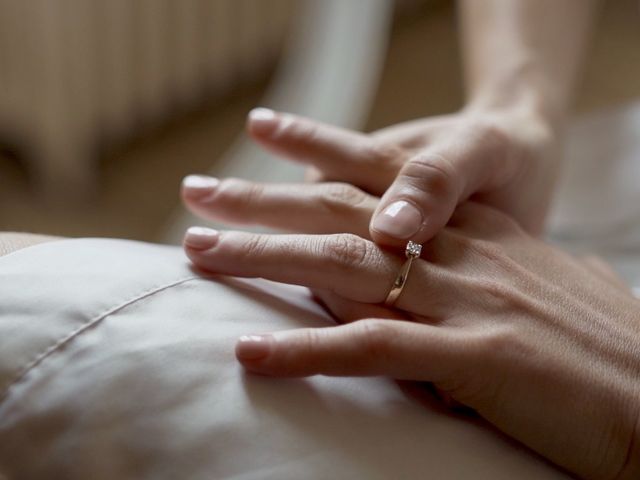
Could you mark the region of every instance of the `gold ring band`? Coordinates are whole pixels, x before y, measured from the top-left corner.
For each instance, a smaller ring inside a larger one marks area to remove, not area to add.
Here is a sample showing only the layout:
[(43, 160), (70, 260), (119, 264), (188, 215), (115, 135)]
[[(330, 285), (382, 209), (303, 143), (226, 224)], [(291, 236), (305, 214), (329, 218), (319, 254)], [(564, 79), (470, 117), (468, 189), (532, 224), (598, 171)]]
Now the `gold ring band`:
[(422, 246), (412, 241), (409, 241), (405, 249), (405, 255), (407, 259), (400, 269), (394, 281), (391, 289), (384, 302), (385, 306), (391, 307), (395, 304), (401, 293), (407, 280), (410, 269), (413, 261), (420, 256), (421, 252)]

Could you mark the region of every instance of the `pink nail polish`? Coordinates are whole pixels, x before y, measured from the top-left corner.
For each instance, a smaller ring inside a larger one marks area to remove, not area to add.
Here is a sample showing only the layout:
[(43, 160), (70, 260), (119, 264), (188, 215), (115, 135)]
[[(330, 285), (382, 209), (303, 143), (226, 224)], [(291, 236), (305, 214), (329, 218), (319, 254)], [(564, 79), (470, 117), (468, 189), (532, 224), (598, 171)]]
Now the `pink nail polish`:
[(184, 241), (185, 246), (194, 250), (206, 250), (215, 246), (219, 238), (219, 232), (213, 229), (204, 227), (190, 227), (185, 234)]
[(417, 233), (421, 226), (423, 221), (422, 214), (415, 206), (408, 202), (404, 201), (396, 201), (386, 207), (384, 211), (376, 216), (372, 224), (372, 229), (376, 231), (398, 239), (407, 239)]
[(202, 175), (187, 175), (183, 180), (183, 186), (190, 188), (197, 189), (208, 189), (213, 188), (218, 185), (219, 179), (210, 176)]
[(238, 359), (243, 360), (253, 360), (253, 361), (262, 359), (268, 356), (272, 349), (274, 341), (273, 335), (246, 335), (240, 337), (236, 346), (236, 355)]
[(265, 108), (254, 108), (249, 114), (249, 127), (252, 132), (261, 135), (268, 135), (273, 132), (278, 123), (278, 119), (275, 112), (273, 110)]
[(212, 194), (213, 192), (220, 182), (218, 178), (202, 175), (189, 175), (182, 180), (183, 193), (186, 197), (198, 200)]

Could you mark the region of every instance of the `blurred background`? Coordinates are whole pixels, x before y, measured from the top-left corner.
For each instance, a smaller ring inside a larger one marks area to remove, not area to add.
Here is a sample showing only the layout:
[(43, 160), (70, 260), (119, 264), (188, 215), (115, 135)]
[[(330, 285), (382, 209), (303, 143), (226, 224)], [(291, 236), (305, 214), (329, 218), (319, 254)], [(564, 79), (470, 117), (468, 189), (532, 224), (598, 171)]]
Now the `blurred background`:
[[(192, 221), (180, 207), (178, 192), (182, 177), (192, 172), (239, 176), (264, 180), (294, 180), (301, 177), (301, 168), (270, 157), (249, 144), (243, 133), (245, 115), (256, 105), (292, 111), (351, 128), (371, 130), (408, 119), (451, 112), (462, 106), (463, 98), (454, 1), (441, 0), (85, 0), (0, 0), (0, 231), (25, 231), (67, 236), (105, 236), (178, 243), (183, 228)], [(610, 0), (604, 5), (576, 101), (576, 115), (640, 100), (640, 14), (637, 0)]]

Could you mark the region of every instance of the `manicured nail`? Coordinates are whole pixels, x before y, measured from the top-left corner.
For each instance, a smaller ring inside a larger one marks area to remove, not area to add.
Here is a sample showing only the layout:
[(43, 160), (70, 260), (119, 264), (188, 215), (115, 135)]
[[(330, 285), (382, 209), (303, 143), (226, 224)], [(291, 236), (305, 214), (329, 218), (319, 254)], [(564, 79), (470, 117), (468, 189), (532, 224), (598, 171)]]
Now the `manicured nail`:
[(254, 108), (249, 114), (249, 124), (252, 132), (262, 135), (267, 135), (271, 133), (277, 125), (278, 121), (276, 114), (273, 110), (265, 108)]
[(377, 215), (373, 221), (372, 225), (372, 229), (378, 232), (400, 239), (407, 239), (417, 233), (421, 226), (423, 221), (421, 212), (413, 205), (405, 201), (396, 201), (388, 206), (382, 213)]
[(188, 247), (195, 250), (206, 250), (215, 246), (219, 238), (219, 232), (213, 229), (204, 227), (190, 227), (186, 232), (184, 239), (184, 244)]
[(185, 196), (195, 199), (201, 199), (213, 193), (214, 190), (220, 182), (218, 178), (202, 175), (189, 175), (183, 179), (182, 184)]
[(266, 334), (268, 335), (246, 335), (240, 337), (236, 345), (236, 355), (239, 360), (259, 360), (268, 356), (272, 349), (274, 339), (272, 335)]

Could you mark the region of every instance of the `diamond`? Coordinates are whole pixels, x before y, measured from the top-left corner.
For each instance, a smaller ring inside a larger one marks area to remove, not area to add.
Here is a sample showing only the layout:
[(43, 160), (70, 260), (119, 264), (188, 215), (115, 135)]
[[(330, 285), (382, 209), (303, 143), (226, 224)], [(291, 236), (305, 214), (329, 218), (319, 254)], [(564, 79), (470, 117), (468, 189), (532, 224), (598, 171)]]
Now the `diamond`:
[(419, 244), (412, 241), (409, 241), (406, 247), (405, 253), (407, 257), (416, 258), (420, 256), (422, 248), (422, 245)]

